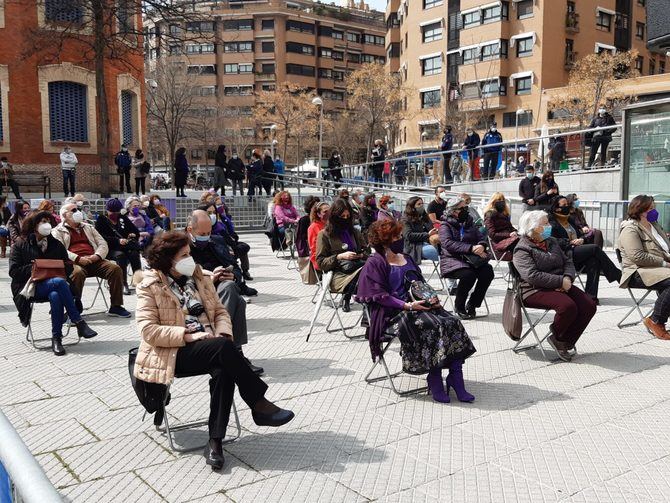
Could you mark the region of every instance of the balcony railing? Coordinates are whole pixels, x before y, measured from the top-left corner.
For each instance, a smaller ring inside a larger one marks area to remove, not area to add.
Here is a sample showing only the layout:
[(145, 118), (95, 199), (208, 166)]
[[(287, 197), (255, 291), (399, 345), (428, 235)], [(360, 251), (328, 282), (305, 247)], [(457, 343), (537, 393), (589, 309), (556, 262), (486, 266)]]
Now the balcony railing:
[(578, 52), (574, 51), (570, 51), (572, 52), (566, 52), (565, 57), (565, 62), (564, 66), (566, 70), (571, 71), (575, 66)]
[(565, 25), (567, 31), (572, 33), (576, 33), (580, 31), (579, 28), (579, 14), (575, 12), (568, 12), (566, 16)]

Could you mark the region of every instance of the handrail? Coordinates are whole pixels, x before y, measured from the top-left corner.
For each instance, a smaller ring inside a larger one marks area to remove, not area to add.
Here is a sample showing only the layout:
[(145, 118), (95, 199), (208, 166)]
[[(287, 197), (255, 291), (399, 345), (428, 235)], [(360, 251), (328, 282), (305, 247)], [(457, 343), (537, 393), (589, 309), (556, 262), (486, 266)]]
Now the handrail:
[(4, 414), (0, 410), (0, 461), (6, 470), (21, 499), (27, 503), (61, 503), (62, 499), (43, 471), (41, 467)]

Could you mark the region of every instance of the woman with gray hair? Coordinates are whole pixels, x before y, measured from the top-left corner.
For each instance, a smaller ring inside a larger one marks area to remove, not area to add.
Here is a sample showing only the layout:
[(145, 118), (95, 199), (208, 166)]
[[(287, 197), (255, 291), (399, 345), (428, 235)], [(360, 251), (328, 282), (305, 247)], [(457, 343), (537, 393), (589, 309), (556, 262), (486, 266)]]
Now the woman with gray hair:
[(571, 257), (565, 254), (557, 240), (551, 237), (551, 226), (545, 211), (527, 211), (521, 217), (519, 223), (520, 239), (514, 250), (513, 262), (521, 278), (521, 293), (526, 307), (554, 310), (556, 314), (550, 328), (552, 332), (548, 339), (549, 344), (554, 348), (563, 361), (570, 361), (573, 355), (571, 351), (595, 314), (597, 305), (593, 299), (573, 284), (576, 273)]

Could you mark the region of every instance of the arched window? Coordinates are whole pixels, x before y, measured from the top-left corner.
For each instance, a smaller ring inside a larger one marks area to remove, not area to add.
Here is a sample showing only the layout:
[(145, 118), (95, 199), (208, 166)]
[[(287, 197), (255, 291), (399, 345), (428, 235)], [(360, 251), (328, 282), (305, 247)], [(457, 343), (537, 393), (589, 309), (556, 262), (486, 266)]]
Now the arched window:
[(133, 113), (135, 106), (136, 95), (131, 91), (125, 90), (121, 92), (121, 116), (122, 142), (126, 145), (133, 145), (135, 142), (135, 130), (133, 117)]
[(83, 20), (83, 8), (77, 0), (45, 0), (45, 17), (47, 21), (61, 23), (81, 23)]
[(50, 141), (79, 142), (84, 143), (88, 142), (87, 86), (73, 82), (65, 81), (54, 81), (48, 83), (49, 114), (50, 126)]

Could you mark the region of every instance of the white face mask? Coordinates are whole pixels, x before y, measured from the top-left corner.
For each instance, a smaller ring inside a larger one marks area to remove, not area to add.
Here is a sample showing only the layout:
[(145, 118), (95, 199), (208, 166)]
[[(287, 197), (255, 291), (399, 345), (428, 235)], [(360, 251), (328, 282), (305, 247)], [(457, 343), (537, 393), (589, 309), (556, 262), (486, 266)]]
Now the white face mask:
[(48, 236), (51, 232), (52, 228), (51, 224), (47, 222), (42, 222), (44, 223), (39, 224), (38, 229), (37, 229), (39, 234), (44, 237)]
[(143, 202), (143, 207), (149, 207), (149, 201), (148, 200), (146, 201)]
[(489, 129), (493, 132), (496, 132), (497, 130), (497, 128), (493, 127), (492, 127)]
[(77, 211), (72, 214), (72, 218), (74, 222), (78, 224), (82, 222), (83, 222), (84, 218), (83, 212)]
[(238, 155), (237, 154), (233, 154), (232, 157), (233, 159), (237, 159), (238, 157)]
[(606, 113), (606, 109), (602, 108), (600, 110), (599, 108), (599, 113), (600, 115), (604, 115)]
[(211, 224), (214, 225), (216, 224), (217, 220), (217, 218), (215, 214), (210, 214), (209, 216)]
[(473, 134), (473, 132), (468, 132), (467, 134), (468, 136), (472, 136)]
[(195, 270), (196, 266), (194, 259), (190, 256), (183, 258), (175, 263), (174, 266), (175, 271), (183, 275), (191, 277)]
[(77, 203), (76, 203), (79, 208), (81, 208), (83, 205), (83, 201), (77, 201)]

